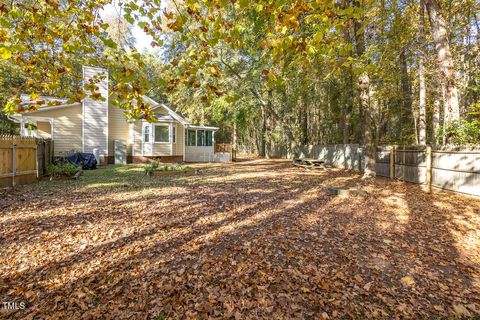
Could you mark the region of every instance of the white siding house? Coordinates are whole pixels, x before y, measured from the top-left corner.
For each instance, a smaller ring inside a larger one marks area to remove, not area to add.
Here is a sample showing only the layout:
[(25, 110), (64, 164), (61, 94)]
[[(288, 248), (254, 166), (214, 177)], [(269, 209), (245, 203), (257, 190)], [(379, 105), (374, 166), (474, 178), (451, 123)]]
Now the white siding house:
[[(70, 104), (64, 103), (57, 106), (46, 106), (32, 112), (27, 112), (11, 117), (21, 124), (21, 134), (26, 135), (34, 135), (45, 138), (51, 138), (54, 142), (54, 156), (61, 156), (67, 153), (75, 151), (91, 153), (94, 149), (98, 149), (103, 162), (113, 163), (116, 153), (114, 145), (126, 145), (126, 157), (129, 162), (144, 162), (151, 158), (159, 158), (163, 161), (176, 161), (201, 162), (214, 161), (214, 132), (219, 128), (204, 126), (194, 126), (166, 105), (157, 102), (146, 96), (144, 98), (158, 119), (153, 123), (142, 120), (127, 120), (121, 110), (109, 103), (109, 96), (113, 94), (108, 88), (108, 73), (105, 69), (90, 67), (83, 67), (84, 84), (95, 82), (102, 99), (85, 98), (82, 103)], [(28, 133), (25, 128), (26, 122), (36, 125), (37, 131)], [(32, 103), (27, 95), (23, 95), (22, 99), (24, 104)], [(186, 134), (195, 135), (194, 139), (188, 140)], [(40, 97), (46, 100), (51, 99), (62, 100), (54, 97)]]

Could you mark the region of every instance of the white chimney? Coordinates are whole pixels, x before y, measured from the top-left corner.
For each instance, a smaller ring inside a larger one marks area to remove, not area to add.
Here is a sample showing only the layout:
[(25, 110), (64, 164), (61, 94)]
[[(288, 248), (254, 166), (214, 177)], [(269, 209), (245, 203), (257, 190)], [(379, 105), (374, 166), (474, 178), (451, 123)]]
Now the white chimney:
[(106, 69), (83, 66), (83, 77), (84, 85), (95, 84), (98, 88), (93, 92), (98, 92), (105, 101), (90, 98), (92, 92), (86, 90), (87, 97), (82, 101), (83, 123), (83, 152), (92, 153), (94, 148), (98, 149), (101, 157), (103, 156), (105, 160), (108, 155), (108, 72)]

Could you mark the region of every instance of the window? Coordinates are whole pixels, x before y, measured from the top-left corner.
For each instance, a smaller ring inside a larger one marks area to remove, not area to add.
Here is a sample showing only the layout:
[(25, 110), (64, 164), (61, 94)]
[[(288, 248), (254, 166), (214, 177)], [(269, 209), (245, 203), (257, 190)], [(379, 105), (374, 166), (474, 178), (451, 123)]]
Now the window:
[(213, 136), (212, 131), (205, 131), (205, 146), (212, 146), (213, 144)]
[(143, 136), (144, 142), (149, 143), (150, 141), (150, 126), (148, 125), (144, 127), (144, 132)]
[(174, 126), (176, 125), (172, 126), (172, 143), (176, 143), (176, 126)]
[(203, 130), (198, 130), (197, 133), (197, 146), (204, 146), (205, 144), (205, 131)]
[(196, 131), (194, 130), (188, 130), (187, 133), (187, 146), (196, 146)]
[(169, 135), (169, 126), (167, 125), (155, 125), (154, 128), (154, 142), (157, 143), (168, 143), (170, 142)]

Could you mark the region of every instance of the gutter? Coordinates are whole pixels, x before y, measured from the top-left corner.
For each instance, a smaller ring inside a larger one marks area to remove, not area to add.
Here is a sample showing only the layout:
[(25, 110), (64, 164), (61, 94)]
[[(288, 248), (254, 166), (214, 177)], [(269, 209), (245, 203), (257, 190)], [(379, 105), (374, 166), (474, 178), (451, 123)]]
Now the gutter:
[(20, 120), (9, 115), (7, 115), (7, 118), (12, 121), (16, 123), (21, 123), (21, 120)]

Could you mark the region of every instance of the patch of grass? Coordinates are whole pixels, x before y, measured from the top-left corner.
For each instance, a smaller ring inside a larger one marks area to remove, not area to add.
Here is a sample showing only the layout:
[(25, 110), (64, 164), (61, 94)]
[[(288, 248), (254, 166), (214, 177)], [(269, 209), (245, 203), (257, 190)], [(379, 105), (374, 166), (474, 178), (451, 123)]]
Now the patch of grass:
[(186, 171), (193, 170), (193, 168), (189, 166), (186, 166), (178, 163), (174, 165), (165, 165), (161, 167), (158, 168), (159, 171)]

